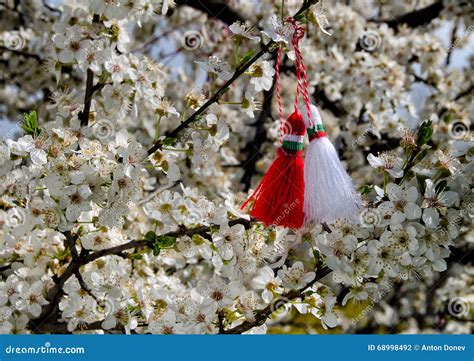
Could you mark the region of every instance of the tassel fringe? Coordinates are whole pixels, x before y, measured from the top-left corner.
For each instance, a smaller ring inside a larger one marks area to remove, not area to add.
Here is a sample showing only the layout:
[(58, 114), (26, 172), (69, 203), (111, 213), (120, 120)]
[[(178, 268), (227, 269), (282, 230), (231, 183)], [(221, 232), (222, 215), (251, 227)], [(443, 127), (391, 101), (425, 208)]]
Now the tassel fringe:
[(328, 139), (317, 108), (311, 104), (311, 122), (304, 116), (306, 125), (313, 124), (308, 130), (310, 141), (305, 160), (305, 199), (304, 210), (307, 221), (314, 221), (318, 223), (331, 223), (341, 218), (357, 220), (361, 202), (360, 198), (354, 187), (353, 182), (342, 165), (339, 158), (336, 150), (330, 140)]
[(283, 137), (283, 143), (282, 147), (278, 149), (276, 157), (258, 186), (254, 192), (242, 206), (244, 208), (254, 199), (250, 212), (252, 216), (262, 222), (267, 226), (281, 226), (289, 228), (300, 228), (304, 222), (304, 162), (302, 156), (304, 125), (301, 115), (296, 111), (287, 120), (288, 129), (291, 129), (292, 134), (288, 134)]

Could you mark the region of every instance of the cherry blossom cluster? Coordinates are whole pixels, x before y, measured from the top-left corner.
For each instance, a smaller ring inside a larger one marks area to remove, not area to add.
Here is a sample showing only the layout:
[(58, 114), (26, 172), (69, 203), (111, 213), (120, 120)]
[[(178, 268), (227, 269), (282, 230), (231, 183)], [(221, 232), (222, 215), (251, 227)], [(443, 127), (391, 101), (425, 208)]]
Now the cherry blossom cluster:
[[(468, 315), (472, 302), (473, 270), (465, 264), (463, 253), (472, 247), (474, 203), (472, 180), (474, 147), (470, 125), (472, 84), (467, 84), (466, 69), (443, 66), (450, 49), (434, 34), (438, 26), (455, 21), (467, 28), (473, 23), (460, 1), (445, 1), (439, 17), (424, 27), (394, 26), (370, 20), (395, 16), (429, 5), (428, 1), (395, 2), (381, 6), (377, 15), (364, 1), (351, 4), (318, 2), (297, 19), (310, 29), (301, 45), (313, 98), (319, 106), (328, 131), (365, 202), (358, 220), (341, 219), (332, 224), (309, 224), (297, 231), (261, 225), (239, 208), (271, 161), (279, 138), (273, 49), (255, 61), (223, 93), (217, 93), (270, 39), (283, 48), (282, 95), (284, 109), (290, 111), (296, 89), (291, 27), (279, 13), (295, 14), (303, 2), (286, 0), (284, 10), (271, 2), (231, 2), (240, 18), (225, 25), (208, 14), (167, 0), (113, 1), (67, 1), (57, 9), (24, 4), (19, 14), (7, 1), (6, 9), (13, 14), (2, 26), (0, 62), (0, 116), (13, 121), (13, 131), (0, 137), (0, 333), (70, 332), (177, 333), (241, 333), (290, 332), (302, 318), (312, 333), (331, 328), (346, 332), (359, 328), (370, 313), (386, 327), (398, 327), (402, 318), (386, 299), (402, 293), (401, 308), (411, 315), (401, 330), (413, 333), (430, 328), (414, 316), (429, 309), (449, 316), (438, 321), (446, 332), (469, 332)], [(439, 273), (454, 269), (451, 279), (436, 290), (436, 303), (421, 298), (435, 286)], [(423, 86), (428, 94), (421, 105), (413, 96), (413, 87)], [(200, 114), (179, 132), (175, 132), (196, 110)], [(29, 24), (12, 31), (14, 23)]]

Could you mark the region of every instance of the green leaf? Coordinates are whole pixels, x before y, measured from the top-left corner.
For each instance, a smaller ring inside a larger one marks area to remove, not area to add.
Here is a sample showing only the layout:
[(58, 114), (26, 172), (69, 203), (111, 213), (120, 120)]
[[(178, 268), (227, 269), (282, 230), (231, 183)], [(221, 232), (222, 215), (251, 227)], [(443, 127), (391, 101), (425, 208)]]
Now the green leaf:
[(24, 113), (24, 122), (21, 126), (21, 127), (27, 135), (30, 135), (35, 136), (41, 133), (41, 131), (39, 127), (38, 126), (38, 121), (36, 111), (33, 110), (28, 113)]
[(242, 65), (247, 63), (252, 57), (254, 53), (254, 51), (252, 50), (248, 50), (240, 59), (239, 64)]
[(304, 22), (306, 19), (306, 12), (304, 12), (298, 15), (294, 16), (294, 20), (301, 22)]
[(455, 113), (451, 111), (447, 111), (444, 115), (442, 119), (443, 121), (444, 122), (449, 124), (455, 117)]
[(364, 185), (360, 187), (359, 186), (358, 191), (362, 196), (370, 193), (374, 190), (374, 186), (372, 185)]
[(146, 239), (152, 242), (155, 242), (157, 237), (156, 233), (152, 231), (150, 231), (146, 233), (145, 238)]
[(433, 133), (432, 122), (430, 121), (426, 121), (421, 124), (421, 125), (418, 131), (417, 143), (418, 147), (428, 143), (431, 139)]
[(156, 240), (156, 245), (157, 243), (160, 248), (168, 248), (174, 246), (174, 245), (176, 242), (176, 237), (164, 235), (162, 236), (158, 236)]
[(38, 126), (37, 115), (36, 111), (32, 111), (31, 113), (30, 111), (30, 117), (31, 125), (34, 127), (32, 128), (37, 128)]
[(163, 140), (162, 144), (166, 146), (170, 146), (174, 145), (177, 141), (177, 138), (172, 137), (168, 137)]
[(160, 254), (161, 248), (157, 245), (159, 244), (155, 243), (153, 249), (153, 254), (154, 256), (158, 256)]
[(34, 134), (34, 129), (31, 128), (25, 125), (21, 125), (22, 130), (23, 129), (25, 133), (30, 135)]
[(83, 235), (86, 231), (85, 227), (82, 224), (77, 231), (77, 233), (79, 236)]

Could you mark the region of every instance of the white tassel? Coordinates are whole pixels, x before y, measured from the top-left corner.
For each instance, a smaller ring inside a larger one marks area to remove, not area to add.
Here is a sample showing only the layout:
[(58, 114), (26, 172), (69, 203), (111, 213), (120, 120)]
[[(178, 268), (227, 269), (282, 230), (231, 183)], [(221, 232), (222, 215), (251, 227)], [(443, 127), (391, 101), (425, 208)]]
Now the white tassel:
[[(320, 136), (310, 142), (305, 158), (305, 203), (304, 205), (305, 217), (307, 221), (314, 221), (318, 223), (331, 223), (341, 218), (351, 219), (357, 222), (361, 200), (359, 195), (355, 189), (352, 180), (344, 168), (332, 143), (326, 136), (319, 111), (314, 105), (310, 105), (312, 125)], [(310, 130), (310, 123), (308, 119), (307, 111), (304, 107), (301, 111), (305, 122), (309, 132)]]

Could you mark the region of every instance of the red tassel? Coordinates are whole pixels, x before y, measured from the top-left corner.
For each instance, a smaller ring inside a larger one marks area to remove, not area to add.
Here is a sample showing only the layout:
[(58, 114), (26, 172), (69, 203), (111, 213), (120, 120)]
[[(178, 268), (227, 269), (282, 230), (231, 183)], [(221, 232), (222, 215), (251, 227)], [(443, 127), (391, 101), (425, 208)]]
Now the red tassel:
[(286, 120), (284, 128), (285, 134), (282, 147), (277, 150), (277, 154), (275, 159), (255, 191), (243, 205), (242, 210), (253, 198), (254, 200), (250, 213), (253, 217), (262, 222), (267, 226), (272, 225), (281, 226), (291, 228), (299, 228), (303, 225), (304, 219), (304, 162), (302, 156), (303, 138), (305, 131), (305, 126), (301, 114), (296, 111)]

